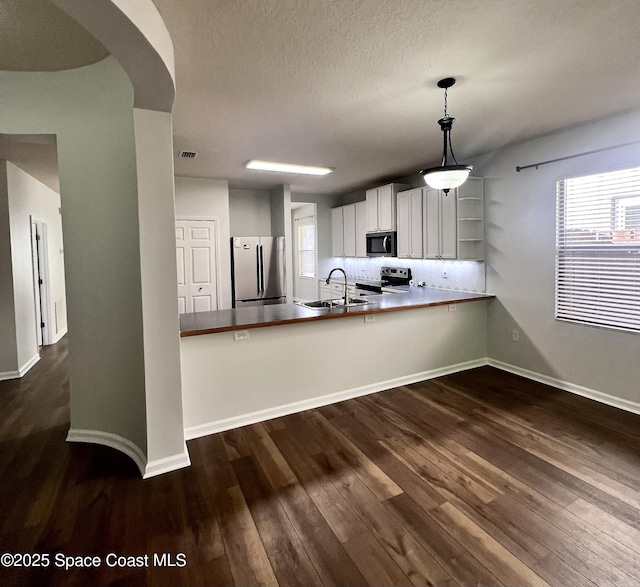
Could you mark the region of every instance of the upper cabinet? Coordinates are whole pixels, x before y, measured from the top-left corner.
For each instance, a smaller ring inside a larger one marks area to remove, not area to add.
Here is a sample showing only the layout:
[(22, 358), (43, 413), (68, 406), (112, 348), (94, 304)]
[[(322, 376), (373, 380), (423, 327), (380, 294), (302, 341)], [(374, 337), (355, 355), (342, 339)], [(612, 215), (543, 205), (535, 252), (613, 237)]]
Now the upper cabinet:
[(366, 220), (367, 210), (365, 202), (360, 202), (331, 209), (332, 219), (332, 253), (334, 257), (342, 256), (349, 257), (366, 257)]
[(410, 258), (423, 259), (423, 188), (417, 188), (410, 190), (404, 191), (397, 194), (397, 256), (403, 258)]
[(410, 186), (403, 184), (392, 183), (376, 188), (371, 189), (366, 191), (367, 221), (367, 232), (392, 231), (396, 230), (396, 196), (398, 192), (406, 189)]
[(457, 259), (456, 194), (456, 190), (450, 190), (448, 194), (436, 189), (424, 189), (424, 216), (423, 220), (424, 242), (424, 257), (428, 259)]
[(344, 256), (349, 257), (356, 257), (356, 209), (355, 204), (342, 206), (343, 216), (343, 233), (344, 249), (343, 247)]
[(331, 209), (332, 235), (332, 255), (335, 257), (344, 256), (344, 233), (343, 210), (341, 207)]
[(356, 243), (356, 257), (367, 257), (366, 244), (367, 220), (367, 206), (366, 201), (355, 203)]
[(447, 194), (441, 191), (428, 188), (419, 188), (397, 193), (397, 223), (398, 257), (411, 258), (440, 259), (484, 260), (484, 179), (471, 177), (457, 190), (452, 190)]

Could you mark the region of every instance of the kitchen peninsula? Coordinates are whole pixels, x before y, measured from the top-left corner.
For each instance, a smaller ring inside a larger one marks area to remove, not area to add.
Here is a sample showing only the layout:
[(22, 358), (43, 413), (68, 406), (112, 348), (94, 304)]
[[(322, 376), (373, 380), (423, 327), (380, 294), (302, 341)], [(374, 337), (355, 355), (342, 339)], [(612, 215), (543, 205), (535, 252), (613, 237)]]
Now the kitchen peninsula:
[(181, 337), (185, 337), (230, 331), (265, 327), (319, 320), (343, 318), (386, 312), (392, 312), (448, 304), (446, 305), (491, 299), (495, 296), (479, 293), (463, 292), (433, 288), (408, 286), (403, 293), (396, 295), (374, 295), (361, 298), (370, 301), (365, 305), (346, 308), (340, 307), (311, 309), (298, 304), (279, 304), (248, 307), (234, 309), (182, 314), (180, 318)]
[(495, 296), (433, 288), (408, 287), (405, 293), (371, 296), (376, 303), (351, 308), (311, 309), (295, 304), (284, 304), (181, 315), (181, 342), (183, 405), (186, 438), (193, 438), (411, 383), (484, 364), (486, 360), (487, 303)]

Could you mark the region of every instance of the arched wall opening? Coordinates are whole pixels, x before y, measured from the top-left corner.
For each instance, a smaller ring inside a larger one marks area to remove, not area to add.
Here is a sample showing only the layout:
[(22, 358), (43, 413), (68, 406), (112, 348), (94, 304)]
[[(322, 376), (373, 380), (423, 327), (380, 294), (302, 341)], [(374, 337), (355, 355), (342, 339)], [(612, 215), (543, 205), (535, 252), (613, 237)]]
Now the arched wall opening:
[[(24, 134), (50, 133), (57, 137), (64, 234), (70, 353), (71, 425), (68, 440), (94, 442), (114, 447), (133, 457), (145, 477), (190, 464), (183, 435), (175, 262), (172, 138), (170, 106), (173, 100), (172, 61), (153, 48), (165, 44), (169, 37), (151, 0), (123, 8), (120, 1), (101, 0), (89, 4), (72, 0), (54, 0), (96, 36), (114, 55), (92, 66), (52, 73), (2, 72), (3, 108), (0, 112), (0, 132)], [(149, 102), (154, 79), (160, 89)], [(148, 55), (150, 67), (140, 69)], [(150, 27), (149, 37), (141, 30)]]

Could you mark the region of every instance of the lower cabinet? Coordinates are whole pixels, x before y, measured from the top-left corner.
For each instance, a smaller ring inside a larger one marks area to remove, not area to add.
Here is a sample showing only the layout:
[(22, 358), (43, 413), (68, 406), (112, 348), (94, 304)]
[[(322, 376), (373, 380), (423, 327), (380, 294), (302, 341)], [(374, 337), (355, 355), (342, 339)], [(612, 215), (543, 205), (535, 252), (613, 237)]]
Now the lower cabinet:
[[(319, 285), (320, 299), (325, 300), (336, 299), (340, 299), (344, 297), (344, 281), (334, 281), (333, 278), (328, 285), (325, 280), (320, 280)], [(348, 292), (350, 297), (355, 297), (355, 285), (351, 284), (348, 287)]]

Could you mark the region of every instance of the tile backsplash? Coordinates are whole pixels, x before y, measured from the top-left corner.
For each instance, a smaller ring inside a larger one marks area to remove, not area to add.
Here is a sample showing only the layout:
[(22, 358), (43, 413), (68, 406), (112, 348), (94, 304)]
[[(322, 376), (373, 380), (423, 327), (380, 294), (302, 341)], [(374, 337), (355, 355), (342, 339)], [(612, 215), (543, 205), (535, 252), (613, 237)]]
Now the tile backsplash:
[[(402, 259), (387, 257), (375, 257), (373, 258), (337, 258), (325, 259), (320, 268), (320, 276), (326, 275), (332, 267), (343, 267), (349, 278), (374, 279), (379, 279), (381, 267), (410, 267), (412, 272), (412, 279), (416, 282), (425, 281), (427, 286), (458, 291), (485, 292), (485, 263), (477, 261), (436, 260)], [(443, 277), (443, 272), (447, 273), (447, 277)]]

